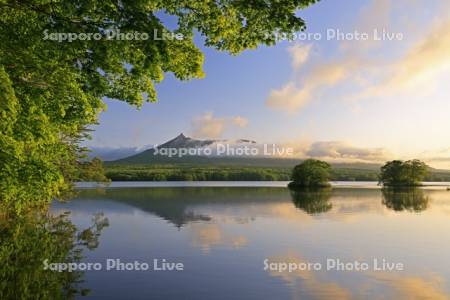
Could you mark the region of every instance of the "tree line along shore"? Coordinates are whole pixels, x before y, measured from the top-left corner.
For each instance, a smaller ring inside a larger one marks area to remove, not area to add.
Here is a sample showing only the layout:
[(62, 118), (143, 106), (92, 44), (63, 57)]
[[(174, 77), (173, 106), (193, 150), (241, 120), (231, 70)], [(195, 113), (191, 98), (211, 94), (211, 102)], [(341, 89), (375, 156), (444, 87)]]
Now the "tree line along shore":
[[(188, 164), (141, 165), (105, 164), (105, 173), (106, 177), (113, 181), (287, 181), (291, 180), (292, 168), (286, 167), (266, 167), (244, 166), (199, 166)], [(351, 168), (331, 168), (329, 180), (334, 181), (379, 181), (380, 170), (373, 169)], [(431, 182), (450, 182), (450, 171), (438, 170), (432, 170), (424, 177), (424, 181)]]

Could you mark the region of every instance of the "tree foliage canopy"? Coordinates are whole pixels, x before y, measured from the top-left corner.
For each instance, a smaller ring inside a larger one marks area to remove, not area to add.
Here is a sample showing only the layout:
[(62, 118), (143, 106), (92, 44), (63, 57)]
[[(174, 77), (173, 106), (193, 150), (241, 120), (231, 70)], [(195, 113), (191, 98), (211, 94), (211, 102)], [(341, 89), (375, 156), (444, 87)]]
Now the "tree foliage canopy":
[(379, 180), (380, 184), (387, 186), (415, 186), (420, 185), (429, 172), (429, 167), (423, 162), (416, 159), (414, 160), (403, 161), (399, 160), (395, 160), (387, 162), (381, 169)]
[[(272, 45), (277, 41), (275, 33), (290, 36), (295, 32), (305, 28), (305, 22), (296, 15), (296, 11), (311, 4), (317, 0), (209, 0), (203, 1), (181, 0), (123, 0), (119, 1), (57, 0), (12, 1), (0, 0), (0, 144), (0, 200), (2, 204), (12, 204), (17, 211), (26, 203), (47, 202), (54, 197), (60, 197), (62, 192), (70, 188), (70, 182), (74, 179), (80, 150), (79, 141), (84, 137), (83, 130), (97, 121), (98, 114), (105, 108), (102, 99), (107, 97), (124, 101), (138, 107), (145, 101), (157, 100), (155, 85), (161, 81), (167, 72), (181, 80), (203, 77), (203, 55), (193, 42), (195, 31), (202, 35), (205, 45), (234, 54), (261, 44)], [(95, 33), (105, 37), (109, 32), (118, 30), (123, 33), (144, 32), (151, 34), (155, 31), (181, 33), (185, 39), (143, 40), (78, 39), (71, 41), (55, 41), (44, 38), (44, 33)], [(166, 24), (171, 15), (178, 24), (171, 31)]]
[(326, 162), (318, 160), (312, 159), (308, 159), (296, 166), (295, 166), (292, 173), (290, 187), (316, 187), (327, 186), (330, 184), (328, 182), (330, 178), (331, 166)]

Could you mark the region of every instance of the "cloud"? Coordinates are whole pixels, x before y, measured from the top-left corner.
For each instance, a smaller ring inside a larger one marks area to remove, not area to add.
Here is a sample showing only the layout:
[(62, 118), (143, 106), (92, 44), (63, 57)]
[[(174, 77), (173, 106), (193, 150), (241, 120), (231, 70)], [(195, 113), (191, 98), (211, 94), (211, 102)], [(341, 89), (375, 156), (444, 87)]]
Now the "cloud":
[(306, 75), (304, 80), (301, 82), (300, 87), (293, 81), (289, 82), (281, 88), (272, 90), (271, 91), (266, 103), (269, 107), (290, 112), (295, 112), (302, 108), (312, 100), (317, 94), (322, 89), (333, 86), (347, 78), (351, 72), (360, 66), (359, 62), (354, 58), (341, 61), (319, 64), (313, 67), (309, 74)]
[(240, 116), (235, 116), (237, 117), (233, 117), (232, 120), (233, 124), (234, 124), (239, 127), (242, 128), (246, 127), (248, 124), (248, 119), (244, 118)]
[(442, 149), (434, 151), (426, 151), (419, 155), (419, 158), (430, 164), (432, 166), (438, 168), (443, 168), (450, 169), (450, 148), (445, 148), (447, 149)]
[(294, 70), (298, 69), (305, 63), (309, 56), (312, 46), (311, 44), (305, 45), (296, 44), (293, 46), (288, 48), (288, 51), (291, 56), (292, 62), (292, 66)]
[(340, 141), (327, 141), (325, 142), (316, 142), (312, 144), (305, 154), (310, 157), (319, 158), (327, 160), (348, 161), (375, 162), (380, 162), (385, 161), (388, 155), (386, 150), (382, 148), (364, 148), (356, 147)]
[[(392, 10), (392, 0), (375, 0), (365, 7), (363, 8), (356, 21), (354, 28), (359, 32), (371, 33), (376, 29), (381, 30), (390, 27), (391, 22), (390, 17)], [(363, 52), (378, 46), (382, 42), (375, 39), (373, 35), (369, 35), (368, 40), (359, 40), (356, 48), (354, 42), (355, 41), (342, 41), (340, 44), (340, 48), (350, 53), (355, 53), (358, 55)]]
[[(391, 60), (392, 49), (387, 47), (391, 41), (376, 39), (372, 33), (375, 29), (380, 30), (387, 28), (394, 32), (391, 22), (392, 15), (396, 14), (407, 5), (417, 11), (424, 8), (420, 5), (410, 5), (406, 3), (399, 5), (391, 0), (374, 0), (362, 10), (352, 30), (344, 31), (349, 32), (355, 31), (368, 33), (370, 37), (366, 40), (352, 41), (339, 41), (339, 55), (330, 59), (323, 58), (312, 63), (300, 74), (279, 88), (271, 90), (266, 101), (267, 107), (292, 113), (299, 111), (314, 99), (320, 98), (320, 93), (329, 89), (343, 87), (350, 84), (352, 90), (343, 95), (336, 93), (334, 97), (354, 101), (372, 97), (388, 96), (398, 92), (411, 92), (415, 94), (418, 89), (417, 83), (427, 83), (427, 85), (422, 84), (420, 88), (431, 85), (436, 75), (450, 65), (450, 23), (445, 15), (431, 30), (397, 58)], [(288, 49), (291, 59), (292, 68), (295, 72), (303, 65), (309, 56), (312, 45), (302, 46), (296, 45)], [(410, 37), (417, 33), (411, 32)]]
[[(269, 96), (266, 101), (266, 105), (274, 109), (286, 111), (292, 113), (297, 111), (303, 108), (323, 90), (334, 86), (353, 76), (359, 80), (359, 72), (363, 72), (367, 68), (373, 67), (373, 64), (362, 58), (361, 52), (365, 52), (377, 44), (372, 38), (367, 41), (358, 41), (358, 47), (354, 47), (354, 42), (341, 42), (340, 47), (343, 52), (341, 56), (331, 60), (321, 60), (315, 64), (300, 77), (290, 81), (280, 88), (271, 90)], [(376, 28), (380, 27), (384, 23), (388, 23), (389, 17), (390, 0), (374, 1), (361, 13), (358, 24), (355, 27), (361, 32), (369, 32)], [(296, 45), (287, 49), (291, 57), (293, 70), (296, 70), (304, 64), (309, 55), (312, 45), (301, 46)]]
[(445, 21), (436, 25), (430, 30), (428, 34), (418, 41), (403, 57), (389, 65), (384, 66), (389, 70), (380, 84), (376, 85), (365, 90), (360, 96), (361, 98), (382, 96), (404, 90), (408, 91), (417, 87), (418, 84), (428, 83), (434, 80), (435, 76), (450, 66), (450, 21)]
[(246, 127), (248, 124), (248, 120), (240, 116), (230, 117), (214, 117), (213, 112), (207, 112), (202, 115), (193, 119), (191, 125), (192, 135), (197, 138), (216, 138), (221, 137), (225, 130), (231, 127), (236, 126), (240, 128)]
[(301, 108), (306, 105), (309, 101), (310, 97), (310, 91), (307, 89), (298, 89), (293, 82), (289, 82), (284, 86), (280, 89), (271, 91), (269, 96), (266, 102), (269, 107), (277, 109), (286, 110), (289, 112), (295, 111)]

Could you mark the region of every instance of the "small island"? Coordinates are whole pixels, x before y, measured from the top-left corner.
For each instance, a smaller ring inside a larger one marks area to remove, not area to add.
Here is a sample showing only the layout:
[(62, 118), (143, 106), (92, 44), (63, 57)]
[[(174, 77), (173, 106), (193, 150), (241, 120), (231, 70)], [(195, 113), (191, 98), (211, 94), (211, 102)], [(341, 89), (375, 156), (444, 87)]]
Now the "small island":
[(331, 165), (326, 162), (318, 160), (312, 159), (307, 159), (300, 164), (294, 167), (291, 178), (293, 180), (287, 186), (292, 189), (297, 188), (317, 188), (328, 187), (330, 186), (329, 182), (331, 175)]
[[(424, 185), (422, 183), (430, 171), (430, 167), (419, 159), (407, 160), (409, 161), (395, 160), (387, 162), (381, 167), (379, 175), (379, 185), (388, 188), (406, 188), (422, 186)], [(330, 187), (329, 179), (331, 178), (332, 168), (329, 163), (323, 161), (312, 159), (308, 159), (294, 167), (291, 176), (291, 181), (288, 185), (289, 188), (315, 188)]]
[(379, 177), (379, 184), (388, 187), (413, 187), (422, 186), (422, 183), (429, 172), (430, 167), (423, 162), (417, 159), (405, 161), (399, 160), (395, 160), (387, 162), (381, 169)]

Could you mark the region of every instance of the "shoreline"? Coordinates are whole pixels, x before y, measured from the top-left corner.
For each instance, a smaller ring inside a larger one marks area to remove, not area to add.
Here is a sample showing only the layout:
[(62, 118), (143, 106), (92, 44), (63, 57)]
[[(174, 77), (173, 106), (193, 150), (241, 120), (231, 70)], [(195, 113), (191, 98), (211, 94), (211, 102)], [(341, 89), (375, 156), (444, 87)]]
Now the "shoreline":
[[(78, 189), (106, 188), (164, 188), (187, 187), (262, 187), (287, 188), (289, 181), (113, 181), (109, 183), (81, 182), (75, 182), (75, 188)], [(330, 181), (331, 187), (334, 188), (355, 188), (376, 189), (380, 189), (384, 188), (375, 181)], [(450, 182), (424, 182), (422, 186), (417, 186), (417, 188), (425, 188), (446, 189), (450, 186)]]

